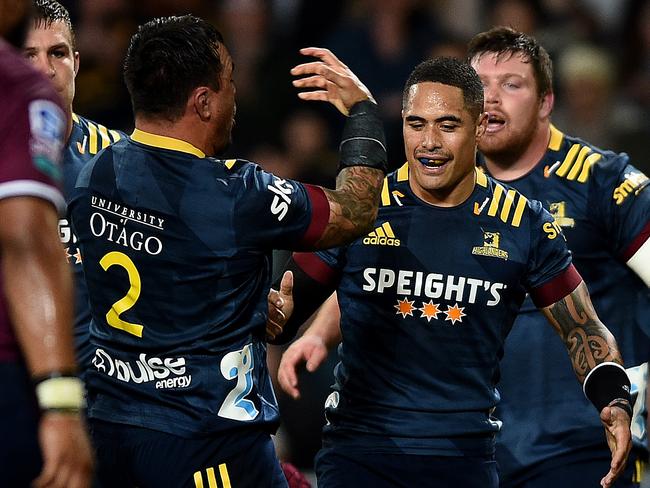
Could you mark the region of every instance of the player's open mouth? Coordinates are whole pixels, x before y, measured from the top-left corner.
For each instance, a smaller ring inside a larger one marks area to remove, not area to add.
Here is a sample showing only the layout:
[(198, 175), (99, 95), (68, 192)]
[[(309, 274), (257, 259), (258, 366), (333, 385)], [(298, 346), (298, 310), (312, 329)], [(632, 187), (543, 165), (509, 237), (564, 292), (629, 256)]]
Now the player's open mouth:
[(500, 130), (504, 127), (506, 122), (504, 117), (498, 114), (489, 113), (488, 116), (487, 132), (496, 132)]
[(451, 160), (448, 158), (439, 158), (441, 157), (434, 158), (422, 157), (418, 157), (418, 159), (422, 165), (429, 169), (435, 170), (437, 169), (441, 169)]

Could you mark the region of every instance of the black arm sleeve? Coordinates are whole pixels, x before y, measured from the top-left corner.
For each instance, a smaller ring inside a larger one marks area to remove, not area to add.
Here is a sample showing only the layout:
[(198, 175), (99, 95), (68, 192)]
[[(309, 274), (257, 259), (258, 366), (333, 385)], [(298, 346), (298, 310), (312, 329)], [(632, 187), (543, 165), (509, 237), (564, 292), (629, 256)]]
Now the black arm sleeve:
[(282, 333), (268, 343), (278, 345), (284, 344), (292, 340), (300, 327), (326, 300), (336, 289), (334, 285), (326, 285), (312, 278), (296, 263), (292, 256), (285, 266), (285, 268), (279, 275), (272, 285), (274, 289), (279, 290), (281, 279), (285, 271), (292, 271), (294, 278), (293, 294), (294, 308), (292, 315), (285, 325)]

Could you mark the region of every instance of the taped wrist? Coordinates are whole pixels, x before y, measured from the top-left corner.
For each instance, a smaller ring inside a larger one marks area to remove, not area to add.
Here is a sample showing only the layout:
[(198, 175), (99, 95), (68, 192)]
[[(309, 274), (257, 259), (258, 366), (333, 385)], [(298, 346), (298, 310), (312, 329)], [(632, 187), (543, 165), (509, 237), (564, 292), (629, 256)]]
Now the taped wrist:
[(618, 406), (626, 410), (631, 418), (632, 414), (632, 404), (630, 392), (630, 381), (624, 368), (619, 364), (612, 362), (605, 362), (598, 365), (589, 372), (583, 384), (583, 392), (596, 408), (599, 414), (605, 406)]
[(385, 137), (383, 125), (380, 119), (377, 104), (367, 100), (355, 104), (351, 109), (345, 123), (342, 139), (339, 149), (340, 155), (339, 171), (346, 167), (357, 166), (363, 166), (375, 168), (387, 173), (387, 157)]
[(43, 411), (54, 411), (72, 413), (77, 413), (85, 407), (85, 403), (83, 382), (79, 378), (72, 374), (57, 372), (53, 372), (35, 379), (35, 391), (39, 406)]

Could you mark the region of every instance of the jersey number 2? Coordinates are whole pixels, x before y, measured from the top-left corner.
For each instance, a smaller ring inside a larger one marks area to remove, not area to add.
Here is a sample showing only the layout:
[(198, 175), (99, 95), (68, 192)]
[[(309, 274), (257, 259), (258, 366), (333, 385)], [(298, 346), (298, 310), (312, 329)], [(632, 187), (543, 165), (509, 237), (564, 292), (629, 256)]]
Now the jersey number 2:
[(115, 251), (105, 254), (99, 262), (105, 272), (113, 265), (117, 265), (123, 268), (127, 271), (129, 280), (130, 288), (125, 296), (113, 304), (109, 311), (106, 314), (106, 319), (109, 325), (113, 327), (124, 331), (141, 338), (143, 333), (143, 326), (125, 321), (120, 318), (120, 315), (134, 306), (140, 296), (141, 288), (141, 280), (140, 275), (132, 260), (124, 253)]
[(235, 387), (229, 392), (219, 410), (218, 416), (239, 421), (250, 421), (256, 418), (258, 411), (252, 401), (245, 398), (251, 391), (253, 386), (252, 377), (252, 373), (254, 366), (253, 354), (251, 350), (251, 344), (247, 344), (243, 349), (227, 353), (222, 359), (220, 365), (220, 370), (223, 376), (228, 380), (237, 379)]

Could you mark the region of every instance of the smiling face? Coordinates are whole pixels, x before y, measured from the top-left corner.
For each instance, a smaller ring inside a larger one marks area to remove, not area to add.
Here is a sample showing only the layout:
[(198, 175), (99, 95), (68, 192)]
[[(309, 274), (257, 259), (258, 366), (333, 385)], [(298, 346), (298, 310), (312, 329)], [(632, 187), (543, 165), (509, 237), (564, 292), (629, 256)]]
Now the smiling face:
[(441, 206), (454, 206), (463, 202), (472, 192), (474, 185), (474, 176), (476, 145), (485, 129), (486, 117), (483, 113), (477, 121), (468, 110), (465, 104), (462, 89), (436, 82), (423, 82), (412, 85), (409, 89), (403, 112), (403, 132), (406, 155), (409, 166), (409, 179), (410, 187), (417, 196), (428, 203)]
[(553, 97), (551, 93), (541, 96), (532, 67), (523, 54), (517, 53), (511, 54), (507, 53), (499, 55), (490, 51), (472, 58), (471, 64), (478, 74), (484, 86), (485, 103), (484, 108), (488, 115), (488, 123), (486, 131), (479, 144), (479, 149), (487, 158), (505, 161), (513, 161), (525, 153), (540, 130), (541, 124), (548, 122), (552, 107)]
[(47, 25), (43, 22), (33, 26), (29, 31), (24, 46), (24, 55), (32, 64), (52, 82), (55, 88), (64, 101), (66, 108), (71, 112), (75, 89), (75, 79), (79, 64), (79, 53), (74, 51), (72, 44), (72, 33), (63, 21), (55, 21)]

